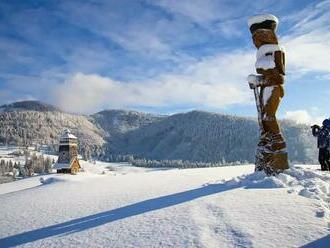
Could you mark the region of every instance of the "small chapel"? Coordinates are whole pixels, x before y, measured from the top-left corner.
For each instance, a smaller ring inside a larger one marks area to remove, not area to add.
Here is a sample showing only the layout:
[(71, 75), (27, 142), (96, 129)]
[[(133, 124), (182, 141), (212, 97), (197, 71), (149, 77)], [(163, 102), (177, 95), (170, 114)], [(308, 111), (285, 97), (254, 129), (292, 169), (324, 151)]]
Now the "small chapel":
[(69, 129), (65, 129), (63, 133), (60, 138), (59, 149), (59, 153), (57, 162), (54, 166), (54, 169), (56, 169), (58, 174), (59, 173), (67, 173), (76, 174), (81, 168), (78, 158), (78, 152), (77, 148), (78, 144), (78, 140), (77, 137), (72, 134)]

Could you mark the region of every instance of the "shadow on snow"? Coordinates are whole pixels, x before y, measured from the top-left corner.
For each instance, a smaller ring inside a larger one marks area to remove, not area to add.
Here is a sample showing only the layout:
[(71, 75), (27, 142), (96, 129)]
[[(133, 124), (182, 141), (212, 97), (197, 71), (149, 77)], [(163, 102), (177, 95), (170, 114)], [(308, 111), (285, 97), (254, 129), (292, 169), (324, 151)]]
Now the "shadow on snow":
[(330, 243), (330, 235), (328, 235), (326, 236), (321, 238), (305, 245), (300, 248), (328, 248)]
[[(270, 178), (261, 173), (257, 172), (249, 175), (243, 176), (236, 180), (232, 180), (217, 184), (207, 184), (202, 187), (182, 192), (172, 194), (143, 201), (115, 209), (99, 213), (57, 224), (25, 232), (0, 239), (0, 247), (10, 247), (20, 245), (55, 236), (63, 236), (97, 227), (108, 223), (157, 210), (163, 209), (210, 195), (238, 188), (253, 189), (277, 188), (282, 186), (278, 185)], [(330, 235), (327, 236), (308, 244), (303, 247), (326, 247), (330, 240)]]
[(99, 213), (57, 224), (25, 232), (0, 239), (0, 247), (10, 247), (24, 244), (51, 237), (53, 236), (70, 234), (86, 230), (119, 220), (142, 214), (148, 212), (158, 210), (176, 205), (206, 196), (214, 194), (236, 188), (243, 186), (241, 185), (226, 186), (225, 184), (212, 184), (203, 187), (178, 193), (155, 198), (143, 201), (122, 207), (115, 209)]

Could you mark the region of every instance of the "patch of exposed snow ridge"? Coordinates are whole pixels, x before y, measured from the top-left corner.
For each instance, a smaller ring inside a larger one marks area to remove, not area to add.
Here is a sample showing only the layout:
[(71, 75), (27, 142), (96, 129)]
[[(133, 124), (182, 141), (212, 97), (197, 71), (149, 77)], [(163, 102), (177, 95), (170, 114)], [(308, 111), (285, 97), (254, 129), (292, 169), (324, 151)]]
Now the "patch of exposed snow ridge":
[(319, 209), (315, 214), (319, 217), (324, 217), (328, 220), (330, 220), (330, 175), (326, 172), (317, 171), (305, 168), (293, 167), (278, 175), (269, 177), (263, 172), (261, 171), (250, 174), (232, 178), (231, 180), (227, 181), (222, 180), (220, 183), (227, 187), (231, 187), (258, 188), (262, 189), (273, 188), (288, 188), (287, 193), (295, 193), (301, 196), (316, 200), (316, 203)]
[(54, 177), (50, 177), (45, 179), (42, 177), (38, 180), (40, 180), (40, 183), (44, 185), (58, 182), (62, 182), (65, 180), (58, 178)]

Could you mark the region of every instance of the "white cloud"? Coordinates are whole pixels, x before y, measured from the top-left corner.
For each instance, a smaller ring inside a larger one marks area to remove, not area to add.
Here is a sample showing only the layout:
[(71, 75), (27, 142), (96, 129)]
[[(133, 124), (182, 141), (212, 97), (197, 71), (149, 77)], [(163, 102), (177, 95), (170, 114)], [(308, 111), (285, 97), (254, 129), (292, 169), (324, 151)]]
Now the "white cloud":
[[(134, 56), (148, 55), (154, 59), (157, 64), (161, 59), (174, 61), (173, 73), (161, 74), (145, 80), (147, 73), (138, 76), (133, 73), (131, 78), (139, 78), (140, 82), (123, 82), (114, 80), (110, 77), (103, 77), (95, 73), (101, 71), (106, 71), (121, 60), (102, 44), (94, 43), (71, 49), (58, 49), (57, 42), (46, 41), (50, 50), (57, 51), (66, 63), (57, 67), (52, 67), (42, 72), (40, 76), (47, 80), (59, 82), (65, 80), (64, 84), (53, 86), (51, 94), (52, 101), (60, 105), (64, 109), (75, 112), (91, 112), (106, 108), (116, 108), (145, 106), (152, 107), (173, 107), (182, 105), (194, 106), (198, 108), (222, 108), (234, 104), (246, 104), (253, 101), (252, 95), (246, 83), (246, 76), (255, 71), (254, 66), (256, 49), (249, 50), (242, 48), (226, 53), (218, 53), (211, 57), (194, 58), (187, 52), (179, 49), (186, 45), (203, 44), (203, 38), (214, 29), (228, 37), (239, 37), (241, 30), (237, 33), (234, 27), (238, 23), (244, 22), (245, 31), (248, 35), (245, 9), (251, 9), (251, 3), (242, 4), (235, 6), (218, 1), (201, 0), (191, 1), (177, 1), (162, 0), (149, 3), (160, 6), (173, 14), (173, 18), (159, 18), (158, 13), (143, 11), (139, 17), (123, 15), (110, 4), (106, 5), (66, 3), (62, 3), (62, 16), (69, 19), (73, 23), (112, 40), (119, 44), (128, 51), (139, 52)], [(315, 4), (294, 16), (287, 18), (294, 28), (290, 31), (288, 35), (280, 38), (280, 43), (286, 47), (288, 70), (289, 74), (303, 75), (304, 72), (315, 71), (330, 72), (330, 30), (327, 25), (329, 14), (323, 9), (327, 7), (328, 1), (314, 8)], [(204, 26), (201, 30), (196, 30), (194, 21)], [(166, 66), (166, 63), (158, 63), (157, 67)], [(125, 69), (125, 73), (129, 75), (131, 71)], [(47, 85), (43, 81), (39, 80), (41, 85)], [(158, 70), (151, 75), (157, 74), (162, 69)], [(151, 70), (157, 70), (151, 66)]]
[(315, 71), (330, 72), (330, 31), (326, 32), (319, 32), (315, 31), (317, 32), (313, 32), (297, 36), (298, 37), (286, 37), (284, 44), (287, 52), (286, 56), (289, 67), (292, 72), (296, 73), (300, 73)]
[[(64, 1), (59, 4), (62, 11), (60, 14), (64, 18), (69, 20), (76, 25), (80, 26), (89, 30), (90, 32), (95, 33), (108, 39), (115, 42), (123, 48), (128, 51), (139, 53), (140, 56), (145, 55), (163, 55), (161, 56), (169, 55), (172, 51), (171, 46), (162, 40), (163, 36), (158, 33), (157, 26), (160, 19), (153, 15), (152, 11), (143, 9), (141, 9), (140, 3), (136, 2), (128, 1), (115, 4), (109, 1), (106, 1), (99, 4), (91, 3), (87, 1), (79, 2), (72, 2)], [(134, 13), (133, 16), (131, 12), (134, 8), (139, 14)]]
[(147, 53), (147, 55), (154, 55), (169, 54), (171, 50), (170, 46), (163, 42), (160, 37), (151, 30), (144, 30), (138, 27), (128, 27), (122, 32), (107, 32), (108, 36), (114, 41), (121, 45), (124, 48), (130, 51), (133, 51), (141, 53)]
[(284, 17), (284, 20), (288, 22), (293, 24), (288, 31), (292, 33), (305, 33), (310, 32), (324, 28), (326, 28), (329, 23), (329, 17), (330, 1), (326, 0), (325, 1), (321, 1), (317, 3), (316, 2), (312, 2), (307, 6), (301, 10), (293, 14)]
[[(69, 105), (72, 111), (86, 112), (96, 111), (103, 107), (107, 108), (120, 107), (137, 107), (141, 106), (156, 107), (166, 107), (180, 105), (186, 105), (199, 107), (222, 108), (234, 104), (246, 104), (251, 102), (252, 95), (245, 81), (246, 75), (254, 72), (255, 50), (239, 50), (225, 53), (221, 53), (212, 57), (203, 58), (197, 62), (192, 62), (188, 65), (178, 64), (182, 72), (162, 75), (157, 76), (139, 83), (133, 82), (121, 82), (97, 75), (77, 74), (63, 85), (61, 92), (66, 95), (70, 87), (78, 89), (84, 100), (82, 104), (78, 93), (76, 103)], [(318, 19), (315, 13), (311, 10), (310, 17), (305, 20), (304, 25), (296, 24), (297, 32), (285, 37), (280, 42), (286, 46), (288, 68), (291, 73), (301, 74), (307, 71), (330, 71), (330, 43), (326, 41), (330, 39), (330, 32), (325, 28), (321, 32), (311, 28), (325, 22), (322, 14)], [(160, 4), (174, 12), (188, 16), (198, 22), (207, 22), (215, 19), (219, 16), (215, 14), (214, 2), (203, 2), (195, 1), (193, 6), (184, 0), (174, 6), (170, 1), (161, 1)], [(321, 120), (321, 117), (314, 116), (304, 110), (288, 111), (285, 116), (300, 123), (310, 123)], [(153, 50), (168, 52), (168, 48), (161, 45), (156, 38), (155, 43), (145, 42), (154, 45)], [(136, 47), (129, 49), (138, 49), (143, 47), (137, 38)], [(141, 37), (148, 37), (148, 33), (142, 32)], [(125, 44), (125, 40), (136, 40), (130, 39), (121, 40), (120, 44)], [(134, 34), (133, 30), (128, 31), (129, 35)], [(151, 40), (158, 36), (149, 36)], [(129, 42), (125, 46), (130, 47)]]
[[(210, 0), (194, 0), (196, 1), (184, 0), (177, 1), (173, 0), (159, 0), (161, 1), (152, 2), (153, 4), (157, 4), (171, 12), (183, 15), (192, 19), (197, 22), (206, 22), (211, 21), (217, 19), (222, 15), (227, 15), (229, 9), (222, 4), (221, 9), (219, 5), (216, 1)], [(220, 16), (220, 10), (222, 14)]]
[(53, 96), (54, 100), (57, 105), (65, 110), (69, 111), (82, 113), (91, 111), (95, 108), (101, 106), (107, 99), (107, 92), (111, 91), (111, 88), (115, 87), (116, 83), (110, 79), (103, 78), (99, 76), (95, 75), (91, 75), (87, 76), (81, 73), (78, 73), (69, 79), (63, 84), (59, 86), (55, 86), (53, 90)]
[(141, 83), (116, 81), (110, 78), (97, 75), (78, 73), (69, 79), (63, 84), (53, 89), (53, 97), (56, 104), (68, 111), (89, 113), (104, 108), (115, 108), (147, 106), (150, 107), (167, 107), (185, 104), (200, 107), (222, 108), (234, 104), (244, 104), (251, 101), (252, 95), (245, 80), (246, 76), (251, 72), (251, 65), (253, 65), (253, 56), (249, 53), (234, 52), (229, 54), (220, 54), (189, 65), (181, 73), (161, 75), (150, 79)]
[(306, 72), (330, 72), (330, 5), (330, 1), (326, 0), (318, 3), (313, 3), (299, 12), (293, 15), (284, 18), (285, 21), (293, 24), (291, 28), (287, 32), (288, 34), (281, 39), (287, 50), (287, 63), (291, 72), (302, 75)]
[(321, 125), (323, 120), (326, 118), (323, 116), (316, 116), (311, 114), (306, 110), (296, 110), (294, 111), (287, 111), (285, 114), (284, 118), (287, 119), (294, 121), (299, 124), (316, 124)]

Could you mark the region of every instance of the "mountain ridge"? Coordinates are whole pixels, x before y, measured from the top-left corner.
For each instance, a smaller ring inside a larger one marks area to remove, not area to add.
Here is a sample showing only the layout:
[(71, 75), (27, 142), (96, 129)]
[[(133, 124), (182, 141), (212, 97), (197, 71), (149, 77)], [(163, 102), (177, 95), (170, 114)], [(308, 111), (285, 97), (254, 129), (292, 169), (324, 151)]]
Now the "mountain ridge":
[(0, 106), (0, 109), (5, 112), (13, 111), (28, 110), (46, 112), (64, 112), (57, 107), (56, 107), (50, 104), (45, 103), (40, 101), (34, 100), (23, 100), (25, 101), (12, 102), (14, 103), (6, 104)]
[[(40, 102), (32, 103), (28, 101), (28, 107), (24, 107), (24, 102), (10, 104), (0, 112), (0, 143), (9, 144), (39, 143), (53, 146), (55, 151), (59, 136), (64, 128), (70, 128), (78, 136), (80, 152), (108, 160), (114, 156), (129, 155), (140, 158), (163, 160), (185, 160), (203, 162), (231, 162), (236, 161), (253, 162), (255, 149), (258, 137), (258, 125), (256, 120), (252, 118), (228, 115), (218, 113), (196, 110), (185, 113), (179, 113), (171, 115), (158, 115), (136, 111), (112, 109), (104, 110), (91, 115), (83, 115), (66, 113), (52, 106)], [(281, 121), (283, 133), (287, 140), (289, 157), (291, 161), (306, 162), (315, 162), (317, 153), (314, 139), (310, 133), (310, 128), (306, 125), (298, 125), (290, 121)]]

